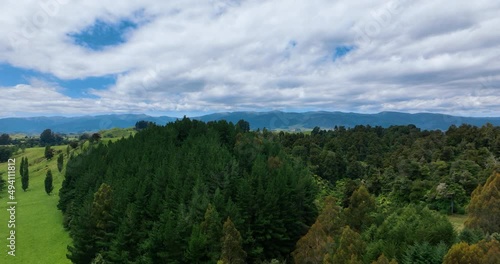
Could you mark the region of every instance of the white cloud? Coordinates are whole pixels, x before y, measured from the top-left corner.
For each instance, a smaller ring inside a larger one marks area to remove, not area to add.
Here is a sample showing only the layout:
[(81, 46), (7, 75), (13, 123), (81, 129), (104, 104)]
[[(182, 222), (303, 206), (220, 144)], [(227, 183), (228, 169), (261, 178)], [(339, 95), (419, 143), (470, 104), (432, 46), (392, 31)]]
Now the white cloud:
[[(492, 0), (422, 1), (397, 0), (383, 1), (275, 0), (271, 1), (255, 0), (166, 1), (56, 0), (26, 1), (5, 3), (0, 12), (0, 34), (7, 37), (0, 39), (0, 62), (52, 74), (62, 79), (71, 79), (118, 74), (117, 83), (106, 90), (90, 90), (99, 99), (74, 99), (60, 94), (57, 90), (44, 86), (21, 86), (0, 88), (3, 94), (30, 89), (31, 94), (42, 93), (55, 99), (50, 102), (30, 97), (11, 98), (15, 103), (1, 104), (4, 113), (27, 112), (35, 113), (104, 112), (203, 111), (277, 109), (307, 109), (373, 112), (388, 110), (417, 112), (426, 111), (471, 115), (500, 115), (500, 59), (500, 36), (498, 32), (500, 3)], [(141, 20), (141, 27), (128, 35), (126, 44), (98, 51), (92, 51), (76, 45), (68, 36), (89, 26), (97, 19), (113, 23), (126, 18)], [(344, 58), (332, 61), (335, 46), (354, 45), (355, 49)], [(78, 106), (93, 105), (91, 109)]]

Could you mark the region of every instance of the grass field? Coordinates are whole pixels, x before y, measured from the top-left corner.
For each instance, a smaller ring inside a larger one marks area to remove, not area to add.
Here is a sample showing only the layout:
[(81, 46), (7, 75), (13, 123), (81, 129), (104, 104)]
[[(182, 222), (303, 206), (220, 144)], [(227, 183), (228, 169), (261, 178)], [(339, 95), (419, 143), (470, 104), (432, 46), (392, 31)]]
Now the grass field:
[(457, 232), (461, 232), (462, 231), (464, 227), (464, 223), (467, 217), (467, 215), (451, 215), (449, 216), (448, 217), (449, 221), (451, 222)]
[[(0, 194), (0, 207), (2, 211), (0, 215), (0, 237), (1, 244), (0, 263), (39, 264), (45, 264), (72, 263), (66, 258), (67, 246), (71, 241), (68, 234), (64, 229), (62, 223), (62, 214), (57, 208), (58, 198), (58, 190), (60, 189), (63, 178), (63, 173), (58, 172), (56, 163), (57, 153), (51, 161), (47, 161), (44, 157), (44, 148), (30, 148), (25, 150), (25, 153), (19, 153), (15, 155), (16, 161), (17, 176), (15, 185), (16, 189), (16, 200), (18, 203), (16, 207), (16, 256), (14, 257), (8, 255), (7, 239), (9, 230), (7, 226), (8, 218), (7, 209), (7, 192), (6, 187)], [(24, 192), (21, 187), (21, 182), (19, 171), (21, 160), (23, 156), (28, 157), (29, 161), (30, 182), (28, 190)], [(46, 194), (44, 186), (44, 181), (47, 169), (52, 169), (54, 190), (50, 196)], [(0, 170), (1, 177), (6, 181), (7, 175), (7, 163), (0, 163)], [(57, 151), (61, 151), (65, 154), (66, 146), (57, 146), (53, 148)], [(65, 155), (65, 163), (68, 157)]]

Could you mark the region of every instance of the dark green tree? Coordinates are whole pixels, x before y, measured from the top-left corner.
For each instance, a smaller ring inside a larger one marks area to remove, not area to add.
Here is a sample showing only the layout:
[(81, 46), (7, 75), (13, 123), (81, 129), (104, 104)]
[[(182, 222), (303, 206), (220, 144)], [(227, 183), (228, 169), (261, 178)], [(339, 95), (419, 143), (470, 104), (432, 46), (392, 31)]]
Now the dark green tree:
[(29, 164), (27, 156), (26, 158), (22, 158), (21, 171), (22, 175), (21, 173), (22, 187), (23, 191), (25, 191), (28, 189), (29, 185), (29, 168), (28, 164)]
[(91, 135), (87, 133), (84, 133), (79, 136), (79, 140), (83, 141), (87, 140), (91, 138)]
[(90, 138), (89, 141), (92, 143), (97, 142), (101, 139), (101, 135), (98, 133), (93, 133)]
[(45, 184), (45, 190), (48, 195), (50, 195), (53, 190), (53, 178), (51, 170), (49, 169), (46, 174), (46, 177), (44, 182)]
[(70, 145), (72, 149), (76, 149), (77, 148), (79, 144), (78, 141), (72, 141), (70, 142), (69, 143), (69, 147)]
[(0, 146), (0, 162), (7, 162), (9, 158), (11, 158), (13, 153), (15, 149), (12, 147), (6, 147)]
[(250, 126), (249, 122), (248, 122), (244, 120), (239, 120), (236, 125), (237, 129), (242, 132), (245, 133), (250, 131)]
[(49, 160), (53, 158), (52, 157), (54, 156), (54, 151), (48, 144), (45, 148), (44, 154), (45, 158)]
[(135, 130), (139, 131), (144, 129), (151, 125), (155, 125), (154, 124), (153, 122), (141, 120), (141, 121), (136, 122), (135, 126)]
[(199, 225), (193, 225), (192, 232), (188, 242), (187, 251), (186, 249), (185, 257), (190, 263), (197, 264), (204, 263), (208, 263), (207, 252), (207, 237), (201, 230)]
[(0, 135), (0, 145), (9, 145), (11, 141), (11, 139), (9, 135), (4, 133)]
[(56, 137), (54, 133), (53, 133), (51, 129), (45, 129), (40, 135), (40, 143), (43, 145), (51, 145), (55, 143), (56, 141)]
[(97, 251), (95, 240), (95, 223), (91, 217), (91, 206), (92, 206), (90, 202), (85, 202), (75, 214), (73, 221), (72, 227), (70, 233), (73, 239), (72, 244), (67, 247), (68, 251), (67, 258), (76, 264), (86, 264), (90, 263), (95, 258)]
[(19, 169), (20, 174), (21, 178), (22, 178), (24, 174), (25, 164), (24, 166), (25, 161), (25, 157), (22, 157), (21, 159), (21, 163)]
[(62, 153), (58, 156), (57, 163), (57, 167), (59, 172), (61, 172), (63, 168), (64, 160), (63, 154)]
[(209, 204), (205, 213), (204, 220), (200, 226), (201, 231), (207, 238), (206, 242), (207, 250), (207, 255), (209, 259), (210, 259), (212, 263), (216, 262), (220, 258), (221, 248), (220, 239), (222, 236), (222, 221), (215, 207), (211, 204)]

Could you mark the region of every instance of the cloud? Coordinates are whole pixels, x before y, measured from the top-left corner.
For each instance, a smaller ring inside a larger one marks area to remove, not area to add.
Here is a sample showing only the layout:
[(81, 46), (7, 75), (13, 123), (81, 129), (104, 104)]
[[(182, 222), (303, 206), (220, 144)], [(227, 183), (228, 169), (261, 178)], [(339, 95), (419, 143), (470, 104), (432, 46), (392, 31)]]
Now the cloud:
[[(275, 0), (271, 1), (255, 0), (167, 1), (55, 0), (9, 2), (0, 10), (1, 34), (6, 37), (0, 40), (0, 62), (52, 75), (62, 80), (84, 79), (89, 77), (116, 76), (116, 82), (106, 89), (87, 91), (97, 98), (67, 98), (50, 85), (0, 87), (2, 94), (29, 89), (55, 97), (55, 103), (33, 98), (11, 98), (23, 104), (11, 103), (3, 114), (20, 112), (41, 113), (63, 113), (67, 110), (73, 113), (103, 112), (209, 111), (277, 109), (335, 110), (360, 112), (399, 111), (416, 112), (429, 111), (468, 115), (500, 115), (500, 34), (495, 33), (499, 22), (500, 3), (490, 0), (464, 1), (416, 1), (402, 0), (380, 1)], [(80, 45), (71, 38), (101, 21), (115, 26), (123, 21), (132, 21), (139, 26), (127, 30), (123, 43), (96, 50)], [(92, 105), (91, 109), (79, 108), (79, 104)]]

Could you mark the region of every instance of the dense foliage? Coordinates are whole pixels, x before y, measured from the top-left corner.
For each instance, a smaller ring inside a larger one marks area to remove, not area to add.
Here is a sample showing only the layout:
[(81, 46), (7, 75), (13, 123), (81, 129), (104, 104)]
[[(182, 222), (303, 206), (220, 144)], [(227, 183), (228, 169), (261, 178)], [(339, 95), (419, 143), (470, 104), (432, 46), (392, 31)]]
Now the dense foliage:
[[(162, 127), (151, 124), (141, 126), (139, 134), (114, 143), (90, 145), (90, 151), (68, 160), (58, 207), (63, 211), (65, 224), (73, 239), (73, 245), (69, 247), (68, 258), (75, 263), (230, 263), (264, 263), (282, 261), (290, 263), (442, 263), (445, 258), (452, 259), (469, 249), (457, 242), (476, 244), (489, 259), (487, 245), (496, 250), (495, 236), (490, 236), (486, 244), (487, 234), (497, 230), (499, 214), (488, 215), (483, 204), (494, 205), (500, 196), (496, 171), (500, 154), (500, 128), (488, 124), (480, 128), (467, 125), (449, 127), (448, 131), (423, 131), (412, 125), (388, 127), (357, 126), (349, 129), (340, 126), (328, 131), (315, 128), (311, 134), (262, 131), (251, 131), (248, 122), (240, 121), (236, 125), (222, 121), (205, 123), (185, 118)], [(470, 200), (468, 227), (458, 234), (444, 214), (465, 213)]]
[(287, 150), (303, 160), (317, 175), (333, 184), (338, 191), (343, 191), (342, 195), (336, 195), (342, 202), (344, 207), (348, 206), (348, 198), (362, 181), (371, 193), (379, 197), (389, 198), (390, 202), (403, 205), (409, 203), (426, 203), (430, 208), (444, 212), (463, 213), (473, 191), (479, 184), (483, 184), (498, 165), (498, 157), (500, 157), (500, 128), (488, 124), (480, 128), (468, 125), (457, 127), (451, 126), (447, 132), (421, 130), (413, 125), (403, 126), (393, 126), (388, 128), (365, 126), (359, 126), (349, 129), (340, 127), (327, 131), (317, 128), (309, 135), (298, 133), (278, 133), (279, 140)]
[[(245, 257), (248, 262), (276, 258), (287, 258), (298, 240), (307, 230), (317, 215), (314, 200), (317, 192), (312, 178), (306, 167), (286, 154), (278, 144), (254, 132), (243, 133), (238, 127), (224, 121), (208, 123), (184, 119), (163, 127), (150, 126), (135, 136), (109, 145), (98, 144), (89, 154), (80, 155), (68, 161), (65, 179), (61, 190), (59, 208), (65, 213), (65, 222), (74, 241), (67, 256), (75, 263), (88, 263), (97, 256), (111, 263), (139, 262), (144, 263), (212, 263), (216, 260), (227, 258), (224, 247), (236, 247), (220, 240), (235, 241), (241, 235), (242, 252), (237, 258)], [(101, 193), (104, 183), (109, 189), (104, 203)], [(232, 223), (222, 224), (229, 217)]]
[(0, 162), (7, 162), (9, 158), (11, 158), (16, 149), (12, 147), (0, 146)]

